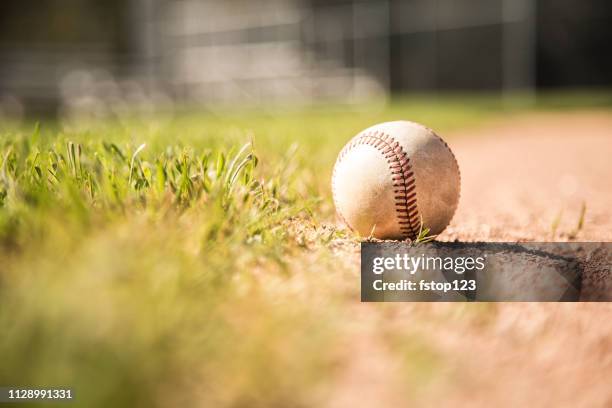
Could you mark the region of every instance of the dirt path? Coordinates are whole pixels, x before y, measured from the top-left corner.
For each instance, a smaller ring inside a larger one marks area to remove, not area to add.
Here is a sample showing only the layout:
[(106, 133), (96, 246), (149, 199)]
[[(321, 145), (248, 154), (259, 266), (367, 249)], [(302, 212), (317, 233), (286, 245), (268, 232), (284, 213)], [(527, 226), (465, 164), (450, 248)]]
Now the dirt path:
[[(599, 113), (552, 113), (515, 117), (474, 130), (448, 135), (451, 146), (456, 154), (462, 172), (462, 190), (459, 208), (449, 229), (442, 235), (441, 239), (500, 241), (525, 240), (567, 240), (569, 235), (577, 226), (583, 203), (586, 209), (584, 227), (574, 239), (586, 241), (612, 241), (612, 112)], [(554, 237), (553, 232), (555, 220), (559, 220)]]
[[(612, 324), (612, 303), (546, 304), (511, 304), (362, 304), (357, 319), (366, 322), (359, 325), (351, 324), (346, 337), (355, 339), (347, 348), (344, 368), (334, 388), (332, 407), (389, 406), (458, 406), (483, 407), (539, 406), (612, 407)], [(608, 112), (584, 113), (544, 113), (510, 118), (475, 130), (446, 135), (458, 159), (462, 173), (462, 193), (460, 205), (451, 226), (439, 239), (474, 241), (559, 240), (612, 241), (612, 114)], [(427, 345), (428, 354), (436, 356), (436, 379), (428, 385), (419, 384), (419, 365), (412, 382), (405, 371), (415, 370), (409, 359), (420, 359), (418, 349), (400, 367), (392, 344), (415, 341)], [(576, 231), (583, 204), (587, 207), (583, 229)]]

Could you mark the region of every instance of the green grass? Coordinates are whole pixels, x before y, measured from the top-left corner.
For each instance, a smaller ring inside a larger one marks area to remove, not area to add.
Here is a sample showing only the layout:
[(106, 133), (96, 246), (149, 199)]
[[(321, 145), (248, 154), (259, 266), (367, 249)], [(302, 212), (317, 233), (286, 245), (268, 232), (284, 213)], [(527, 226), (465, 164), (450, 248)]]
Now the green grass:
[(387, 120), (406, 118), (425, 123), (441, 132), (476, 124), (503, 113), (503, 106), (481, 97), (467, 102), (460, 98), (444, 101), (400, 101), (390, 106), (319, 107), (302, 111), (194, 112), (174, 117), (116, 119), (105, 121), (46, 123), (3, 128), (0, 132), (0, 386), (73, 386), (79, 407), (221, 406), (278, 407), (313, 406), (330, 394), (338, 371), (337, 353), (352, 318), (351, 306), (358, 302), (358, 280), (355, 269), (337, 257), (329, 243), (354, 239), (333, 226), (333, 212), (328, 183), (336, 153), (353, 134), (369, 125)]

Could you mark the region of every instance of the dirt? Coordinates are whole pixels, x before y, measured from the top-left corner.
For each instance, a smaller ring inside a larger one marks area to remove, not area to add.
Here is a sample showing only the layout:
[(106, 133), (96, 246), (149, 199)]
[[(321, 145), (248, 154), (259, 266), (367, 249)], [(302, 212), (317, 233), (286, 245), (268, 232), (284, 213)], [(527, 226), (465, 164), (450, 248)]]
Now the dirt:
[[(448, 135), (449, 142), (459, 162), (462, 178), (460, 204), (451, 225), (441, 236), (441, 240), (524, 241), (564, 241), (570, 239), (582, 241), (612, 241), (612, 112), (568, 113), (563, 112), (513, 117), (484, 127)], [(583, 203), (585, 207), (584, 227), (577, 230)]]
[[(458, 406), (483, 407), (537, 406), (612, 407), (612, 324), (612, 303), (568, 303), (427, 304), (401, 303), (397, 304), (359, 304), (351, 315), (363, 323), (346, 332), (346, 357), (330, 402), (332, 407), (412, 406)], [(608, 112), (560, 112), (513, 116), (479, 128), (445, 135), (459, 162), (462, 175), (462, 190), (459, 208), (450, 226), (438, 239), (446, 241), (612, 241), (612, 114)], [(435, 379), (423, 385), (419, 375), (407, 376), (398, 365), (397, 341), (408, 343), (415, 338), (427, 346), (427, 354), (436, 356)], [(610, 266), (610, 258), (600, 257), (593, 260), (583, 279), (583, 293), (612, 293), (611, 274), (601, 272), (601, 266)]]

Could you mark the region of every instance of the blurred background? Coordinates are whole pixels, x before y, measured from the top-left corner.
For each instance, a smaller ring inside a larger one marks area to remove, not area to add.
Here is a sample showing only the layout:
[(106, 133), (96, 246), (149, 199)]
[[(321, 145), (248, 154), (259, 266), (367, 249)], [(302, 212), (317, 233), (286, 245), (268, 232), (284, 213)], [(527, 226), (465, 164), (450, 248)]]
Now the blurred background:
[(464, 90), (503, 93), (519, 91), (532, 96), (540, 89), (612, 86), (612, 2), (604, 0), (190, 0), (3, 0), (0, 5), (0, 115), (20, 118), (82, 114), (104, 117), (132, 109), (147, 111), (175, 106), (287, 104), (308, 104), (321, 101), (356, 102), (406, 93), (433, 93)]

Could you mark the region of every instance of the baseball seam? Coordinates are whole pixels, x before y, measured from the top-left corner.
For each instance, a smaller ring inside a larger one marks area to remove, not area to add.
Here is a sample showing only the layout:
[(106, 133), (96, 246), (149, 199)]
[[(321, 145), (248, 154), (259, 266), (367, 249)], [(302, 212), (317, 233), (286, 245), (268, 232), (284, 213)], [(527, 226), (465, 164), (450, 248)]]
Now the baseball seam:
[[(415, 239), (420, 229), (420, 218), (417, 205), (416, 181), (408, 155), (403, 149), (400, 143), (384, 132), (376, 131), (357, 135), (340, 153), (332, 177), (332, 190), (335, 201), (335, 183), (337, 166), (348, 153), (357, 146), (364, 145), (372, 146), (382, 154), (388, 163), (394, 188), (394, 195), (396, 214), (400, 232), (403, 238)], [(337, 211), (343, 222), (350, 227), (340, 212)]]

